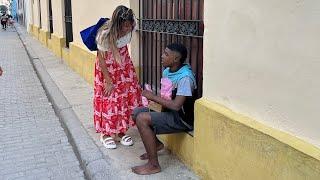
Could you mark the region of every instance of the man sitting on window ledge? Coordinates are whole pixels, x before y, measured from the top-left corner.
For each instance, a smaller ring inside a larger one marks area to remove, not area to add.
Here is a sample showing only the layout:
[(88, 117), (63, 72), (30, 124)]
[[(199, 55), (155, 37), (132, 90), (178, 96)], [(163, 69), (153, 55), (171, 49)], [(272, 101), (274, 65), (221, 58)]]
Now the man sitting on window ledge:
[(133, 118), (136, 122), (138, 129), (146, 150), (146, 153), (140, 156), (140, 159), (149, 161), (145, 165), (133, 167), (132, 171), (137, 174), (146, 175), (160, 172), (161, 170), (158, 160), (157, 152), (165, 147), (156, 136), (156, 134), (166, 134), (190, 131), (193, 129), (193, 115), (194, 111), (193, 108), (194, 102), (193, 93), (196, 88), (196, 81), (190, 66), (184, 63), (187, 56), (187, 51), (186, 47), (180, 44), (169, 44), (160, 58), (162, 58), (162, 65), (166, 68), (163, 72), (163, 77), (170, 79), (173, 85), (172, 100), (167, 99), (156, 95), (149, 91), (144, 90), (142, 94), (146, 98), (163, 106), (163, 112), (150, 112), (148, 108), (136, 108), (133, 113)]

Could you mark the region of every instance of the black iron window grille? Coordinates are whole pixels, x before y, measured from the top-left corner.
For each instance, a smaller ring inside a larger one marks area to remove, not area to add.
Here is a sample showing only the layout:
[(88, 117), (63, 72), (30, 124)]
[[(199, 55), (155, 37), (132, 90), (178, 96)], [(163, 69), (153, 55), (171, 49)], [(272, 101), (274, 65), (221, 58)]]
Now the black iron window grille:
[(203, 0), (140, 0), (139, 7), (139, 30), (140, 34), (139, 43), (139, 60), (140, 72), (139, 70), (140, 82), (143, 84), (147, 83), (151, 85), (153, 90), (158, 93), (160, 89), (160, 81), (162, 74), (161, 55), (167, 45), (171, 43), (182, 43), (188, 48), (188, 56), (186, 62), (190, 64), (196, 77), (198, 88), (196, 94), (198, 98), (202, 96), (202, 83), (203, 61), (203, 33), (204, 29), (203, 22), (203, 8), (204, 4)]
[(139, 19), (140, 28), (139, 30), (146, 32), (164, 33), (167, 34), (184, 36), (197, 37), (202, 38), (202, 32), (200, 29), (202, 22), (201, 20), (182, 20), (162, 19)]
[(72, 22), (72, 13), (71, 0), (65, 0), (65, 14), (64, 19), (65, 23), (66, 37), (66, 47), (69, 48), (69, 43), (73, 41), (73, 37)]
[(51, 39), (51, 35), (53, 32), (53, 24), (52, 9), (52, 4), (51, 0), (49, 0), (49, 32), (50, 30), (49, 36)]

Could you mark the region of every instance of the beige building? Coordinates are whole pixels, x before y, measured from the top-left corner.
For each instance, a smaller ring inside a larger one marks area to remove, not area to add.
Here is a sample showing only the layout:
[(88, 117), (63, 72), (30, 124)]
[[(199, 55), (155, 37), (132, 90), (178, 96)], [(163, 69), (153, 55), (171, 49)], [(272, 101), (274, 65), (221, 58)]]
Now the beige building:
[(190, 51), (188, 59), (197, 74), (199, 89), (197, 94), (199, 98), (195, 106), (195, 129), (193, 134), (185, 133), (160, 137), (165, 141), (167, 146), (198, 174), (205, 179), (292, 179), (320, 179), (320, 113), (319, 108), (320, 96), (317, 95), (320, 90), (320, 52), (319, 37), (320, 27), (319, 18), (320, 1), (316, 0), (303, 1), (237, 0), (226, 1), (220, 0), (199, 0), (159, 1), (117, 0), (94, 0), (90, 1), (80, 0), (31, 0), (32, 19), (30, 25), (30, 32), (85, 79), (92, 84), (95, 53), (86, 49), (81, 40), (79, 31), (93, 24), (101, 17), (110, 17), (115, 7), (121, 4), (131, 7), (140, 19), (140, 30), (135, 33), (130, 49), (136, 68), (140, 73), (140, 82), (150, 82), (157, 87), (160, 69), (159, 57), (166, 43), (177, 41), (186, 44)]

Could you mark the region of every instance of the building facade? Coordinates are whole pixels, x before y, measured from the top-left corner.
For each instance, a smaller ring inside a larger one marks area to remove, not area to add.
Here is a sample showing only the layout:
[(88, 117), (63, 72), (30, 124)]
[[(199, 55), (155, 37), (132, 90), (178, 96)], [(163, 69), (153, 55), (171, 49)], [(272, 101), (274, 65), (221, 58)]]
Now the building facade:
[[(191, 52), (188, 59), (195, 69), (200, 89), (195, 107), (195, 128), (193, 134), (183, 133), (175, 135), (161, 136), (167, 146), (198, 174), (205, 179), (320, 179), (320, 118), (319, 106), (320, 78), (319, 13), (320, 1), (316, 0), (303, 1), (233, 0), (228, 1), (218, 0), (165, 0), (140, 1), (136, 0), (99, 0), (86, 1), (82, 0), (28, 0), (30, 15), (28, 22), (29, 31), (75, 71), (92, 84), (95, 53), (87, 50), (81, 40), (79, 32), (97, 22), (100, 17), (110, 17), (115, 7), (121, 4), (132, 8), (140, 19), (140, 30), (134, 34), (130, 49), (136, 70), (140, 73), (140, 81), (151, 81), (157, 85), (158, 80), (157, 74), (149, 76), (147, 72), (162, 68), (156, 63), (147, 67), (140, 64), (146, 56), (158, 58), (165, 43), (176, 41), (185, 43)], [(154, 47), (159, 47), (146, 52), (142, 49), (149, 43)], [(166, 32), (160, 27), (165, 24), (172, 24)], [(191, 32), (172, 27), (180, 24)]]

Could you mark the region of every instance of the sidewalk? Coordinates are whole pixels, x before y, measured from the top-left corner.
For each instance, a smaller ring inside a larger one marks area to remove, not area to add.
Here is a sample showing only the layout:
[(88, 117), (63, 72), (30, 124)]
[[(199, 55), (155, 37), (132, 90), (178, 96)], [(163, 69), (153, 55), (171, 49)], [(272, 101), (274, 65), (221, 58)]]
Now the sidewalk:
[(66, 134), (59, 121), (31, 64), (28, 56), (14, 28), (9, 27), (6, 31), (0, 29), (0, 63), (4, 72), (0, 79), (0, 176), (2, 180), (13, 179), (19, 179), (23, 180), (36, 179), (85, 179), (83, 171), (70, 143), (69, 142)]
[[(91, 148), (90, 151), (96, 153), (94, 157), (100, 157), (99, 152), (103, 157), (94, 160), (98, 163), (102, 163), (104, 168), (112, 168), (105, 171), (110, 171), (106, 174), (114, 175), (115, 179), (198, 179), (198, 177), (184, 165), (174, 156), (170, 154), (167, 150), (160, 152), (159, 159), (162, 169), (161, 173), (148, 176), (140, 176), (131, 172), (131, 167), (137, 165), (146, 163), (143, 161), (139, 160), (139, 156), (145, 151), (139, 135), (137, 129), (133, 128), (129, 130), (129, 134), (133, 137), (135, 144), (130, 147), (126, 147), (119, 145), (117, 149), (113, 150), (108, 150), (102, 146), (99, 140), (99, 134), (95, 133), (92, 119), (93, 113), (92, 104), (93, 88), (78, 75), (66, 66), (61, 59), (57, 58), (52, 52), (45, 47), (37, 40), (27, 33), (25, 28), (24, 28), (16, 24), (16, 28), (19, 33), (21, 38), (29, 52), (31, 57), (37, 57), (34, 59), (39, 59), (39, 67), (44, 67), (44, 69), (50, 76), (50, 77), (66, 99), (71, 108), (70, 108), (75, 114), (77, 120), (89, 135), (90, 139), (83, 139), (72, 135), (72, 131), (77, 131), (74, 126), (70, 126), (66, 125), (74, 139), (74, 142), (79, 151), (79, 156), (84, 167), (85, 170), (88, 162), (83, 160), (88, 158), (89, 154), (87, 148)], [(49, 97), (55, 99), (54, 95), (47, 92)], [(90, 176), (90, 172), (86, 172), (91, 179), (94, 176)], [(84, 140), (88, 143), (82, 144)], [(46, 91), (51, 91), (48, 87)], [(93, 139), (94, 144), (90, 144)], [(94, 177), (97, 179), (98, 175)], [(82, 153), (88, 153), (85, 155)]]

